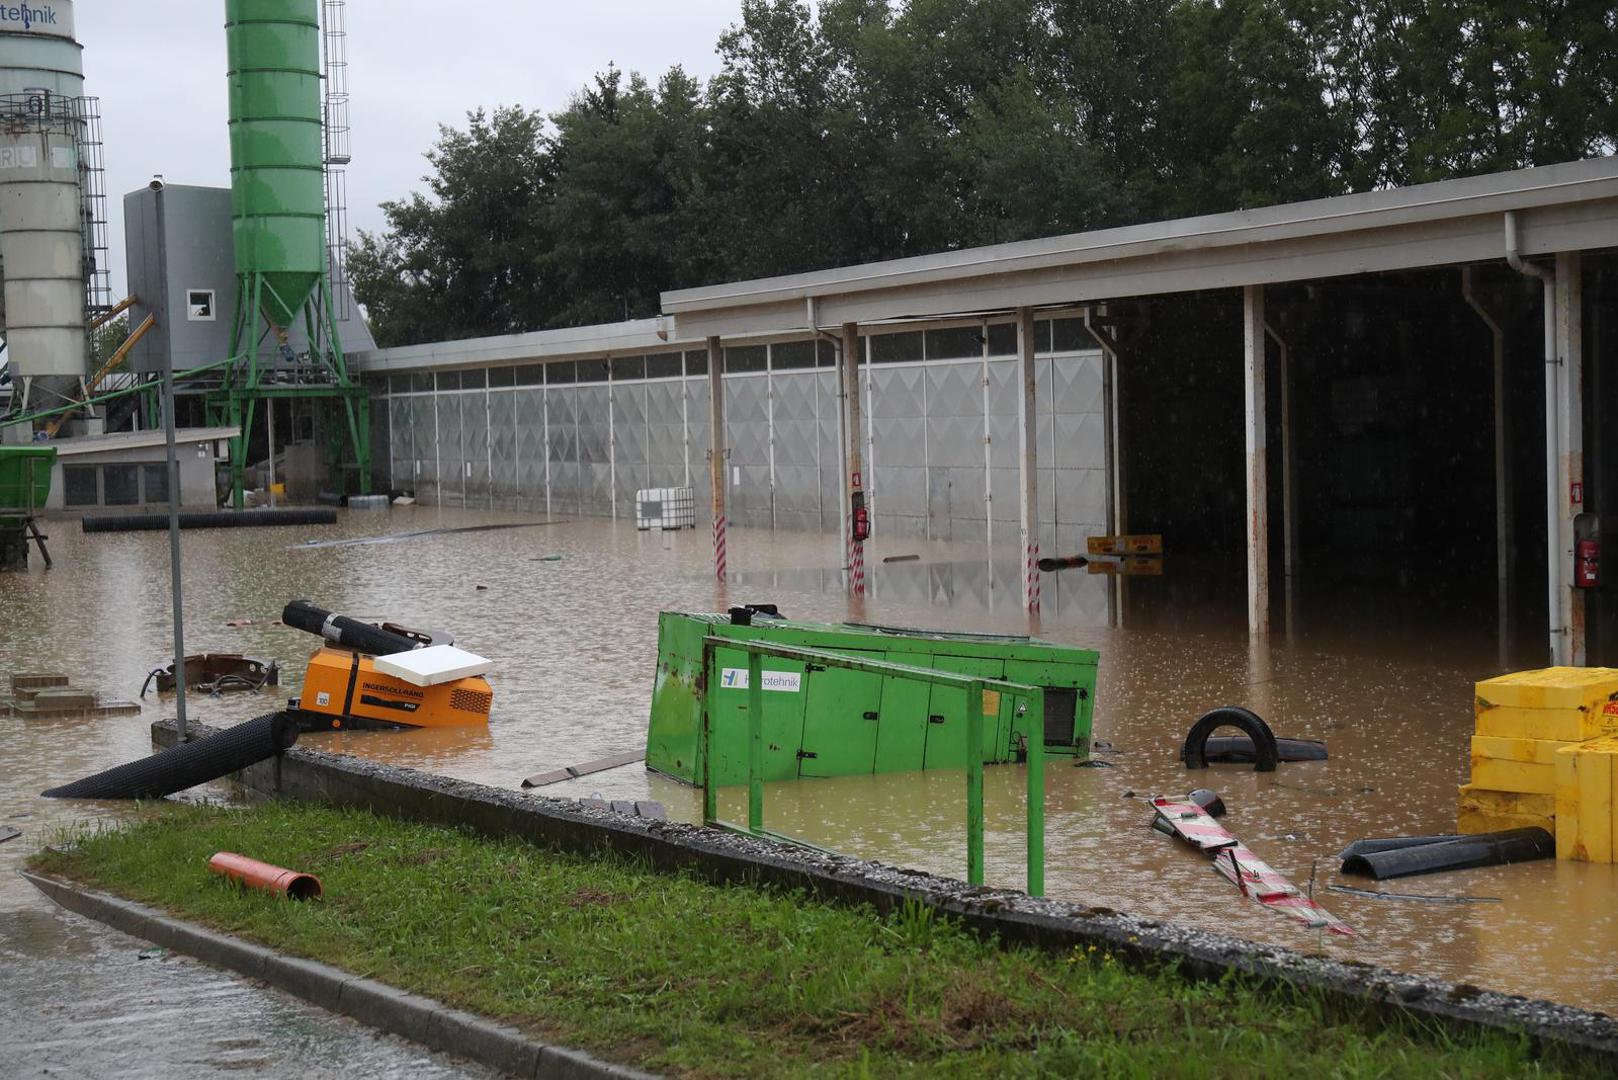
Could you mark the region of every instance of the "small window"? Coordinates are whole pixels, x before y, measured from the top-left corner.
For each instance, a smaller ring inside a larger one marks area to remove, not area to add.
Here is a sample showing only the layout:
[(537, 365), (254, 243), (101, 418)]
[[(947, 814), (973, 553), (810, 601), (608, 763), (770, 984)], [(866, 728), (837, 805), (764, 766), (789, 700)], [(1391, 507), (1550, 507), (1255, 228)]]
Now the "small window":
[(958, 327), (946, 329), (930, 330), (925, 332), (926, 356), (928, 360), (940, 360), (976, 358), (982, 355), (983, 340), (979, 327)]
[(488, 386), (493, 387), (509, 387), (514, 385), (515, 367), (496, 367), (488, 369)]
[(142, 467), (144, 490), (144, 502), (148, 504), (168, 504), (168, 469), (166, 464), (160, 465), (146, 465)]
[(461, 389), (461, 375), (459, 371), (441, 371), (436, 374), (436, 385), (439, 392)]
[(461, 389), (483, 389), (487, 384), (487, 369), (478, 368), (461, 371)]
[(1018, 331), (1015, 323), (995, 323), (988, 327), (988, 345), (989, 355), (995, 357), (1014, 356), (1018, 355)]
[(611, 373), (613, 381), (628, 381), (644, 379), (646, 371), (645, 358), (641, 356), (615, 358), (611, 360)]
[(389, 380), (390, 392), (395, 395), (411, 392), (412, 388), (411, 384), (410, 377), (406, 375), (392, 375)]
[(546, 380), (547, 384), (569, 384), (577, 381), (575, 362), (557, 362), (545, 364)]
[(788, 370), (810, 368), (814, 367), (816, 362), (816, 351), (815, 344), (809, 341), (779, 343), (771, 346), (771, 365), (774, 370)]
[(708, 370), (707, 355), (705, 351), (689, 351), (684, 354), (685, 358), (685, 368), (687, 376), (695, 376), (706, 375)]
[(516, 369), (516, 385), (541, 385), (544, 381), (545, 366), (540, 364), (522, 365)]
[(98, 468), (91, 466), (63, 466), (64, 505), (68, 507), (94, 506), (99, 504), (98, 479)]
[(678, 377), (682, 375), (682, 359), (680, 353), (670, 353), (654, 354), (646, 358), (646, 375), (648, 379)]
[(922, 357), (922, 335), (919, 331), (878, 335), (874, 335), (868, 339), (870, 343), (870, 359), (874, 363), (921, 361)]
[(767, 368), (767, 350), (764, 345), (729, 347), (724, 349), (724, 374), (763, 372)]
[(417, 372), (410, 375), (412, 392), (421, 393), (431, 393), (434, 389), (434, 383), (433, 374), (429, 372)]
[(106, 465), (102, 467), (104, 488), (104, 504), (110, 506), (120, 506), (135, 505), (139, 504), (138, 477), (139, 467), (135, 465)]
[(826, 340), (820, 340), (817, 344), (817, 366), (824, 367), (835, 367), (839, 347)]
[(1062, 319), (1053, 321), (1053, 352), (1083, 351), (1097, 348), (1097, 343), (1086, 327), (1081, 319)]
[(187, 321), (213, 322), (217, 319), (214, 289), (187, 289)]
[(604, 358), (599, 360), (583, 360), (577, 362), (577, 381), (581, 383), (588, 383), (607, 382), (609, 377), (609, 364)]

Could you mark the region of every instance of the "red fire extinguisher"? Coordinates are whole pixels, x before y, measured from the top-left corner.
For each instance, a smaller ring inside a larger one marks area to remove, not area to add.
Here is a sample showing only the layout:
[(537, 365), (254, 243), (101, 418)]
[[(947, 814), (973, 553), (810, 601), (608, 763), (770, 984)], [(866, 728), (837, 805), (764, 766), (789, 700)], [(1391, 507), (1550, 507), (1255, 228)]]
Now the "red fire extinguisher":
[(865, 504), (865, 499), (863, 491), (857, 490), (851, 494), (851, 512), (850, 517), (851, 539), (855, 542), (863, 542), (869, 539), (871, 534), (871, 526), (869, 512)]
[(1591, 513), (1580, 513), (1574, 520), (1575, 543), (1574, 550), (1574, 584), (1576, 588), (1593, 589), (1600, 586), (1600, 547), (1598, 517)]

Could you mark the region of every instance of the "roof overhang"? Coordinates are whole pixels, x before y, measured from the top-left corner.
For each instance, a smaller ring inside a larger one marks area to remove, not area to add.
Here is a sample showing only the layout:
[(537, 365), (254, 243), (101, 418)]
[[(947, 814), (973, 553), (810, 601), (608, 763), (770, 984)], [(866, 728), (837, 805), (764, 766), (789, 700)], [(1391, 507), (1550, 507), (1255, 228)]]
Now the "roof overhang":
[(1504, 214), (1516, 213), (1524, 256), (1618, 246), (1618, 159), (1610, 157), (1271, 207), (969, 249), (830, 270), (666, 292), (660, 300), (679, 340), (804, 330), (811, 320), (822, 326), (1003, 310), (1026, 306), (1069, 305), (1132, 297), (1484, 262), (1504, 257)]

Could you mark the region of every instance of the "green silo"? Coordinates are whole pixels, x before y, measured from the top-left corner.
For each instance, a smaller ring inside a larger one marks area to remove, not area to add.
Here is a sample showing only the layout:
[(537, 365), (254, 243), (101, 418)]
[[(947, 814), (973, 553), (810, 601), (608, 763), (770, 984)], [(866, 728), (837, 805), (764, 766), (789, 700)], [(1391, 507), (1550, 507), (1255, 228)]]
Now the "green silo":
[(279, 328), (289, 326), (325, 273), (324, 160), (318, 0), (226, 0), (226, 22), (235, 260), (246, 304), (256, 290), (264, 315)]

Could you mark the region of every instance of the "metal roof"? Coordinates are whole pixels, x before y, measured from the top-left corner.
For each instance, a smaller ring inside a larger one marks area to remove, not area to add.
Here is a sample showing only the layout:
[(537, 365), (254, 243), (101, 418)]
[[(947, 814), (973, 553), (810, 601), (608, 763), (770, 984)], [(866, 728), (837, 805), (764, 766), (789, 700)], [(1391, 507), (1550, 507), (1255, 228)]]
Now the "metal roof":
[(1618, 158), (1608, 157), (1367, 193), (962, 250), (808, 273), (665, 292), (660, 301), (682, 339), (805, 327), (808, 301), (815, 301), (819, 326), (1108, 299), (1484, 261), (1503, 256), (1503, 213), (1517, 211), (1526, 256), (1618, 245)]

